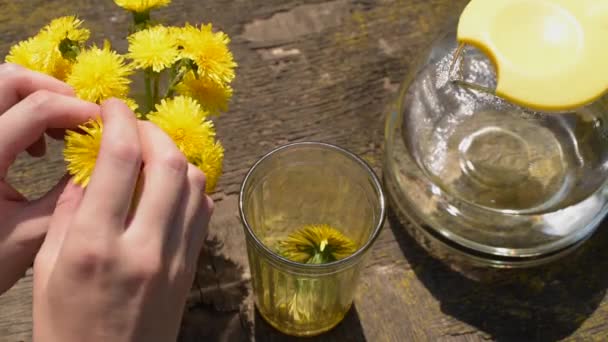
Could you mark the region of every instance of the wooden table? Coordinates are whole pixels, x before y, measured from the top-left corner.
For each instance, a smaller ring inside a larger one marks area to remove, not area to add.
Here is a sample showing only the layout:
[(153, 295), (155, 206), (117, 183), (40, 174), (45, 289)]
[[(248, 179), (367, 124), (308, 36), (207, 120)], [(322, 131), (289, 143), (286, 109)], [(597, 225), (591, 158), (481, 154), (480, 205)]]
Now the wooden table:
[[(230, 112), (217, 119), (218, 133), (226, 147), (225, 173), (214, 196), (218, 206), (211, 224), (209, 240), (200, 261), (198, 284), (192, 292), (180, 337), (180, 341), (234, 341), (252, 339), (263, 341), (292, 340), (271, 329), (253, 310), (242, 227), (237, 214), (237, 199), (240, 184), (247, 170), (257, 158), (277, 146), (293, 141), (318, 140), (341, 145), (362, 156), (381, 174), (383, 143), (384, 108), (395, 98), (399, 84), (411, 67), (414, 59), (449, 15), (456, 14), (466, 1), (434, 0), (216, 0), (212, 1), (174, 0), (172, 6), (161, 11), (172, 24), (212, 22), (233, 37), (232, 48), (239, 65), (235, 96)], [(605, 300), (608, 276), (608, 235), (603, 226), (577, 255), (551, 266), (519, 272), (495, 272), (484, 282), (472, 281), (432, 258), (405, 233), (404, 227), (394, 221), (388, 222), (374, 248), (363, 274), (354, 308), (342, 324), (318, 341), (458, 341), (503, 340), (523, 341), (568, 340), (608, 340), (608, 305)], [(131, 18), (115, 6), (111, 0), (30, 0), (21, 2), (0, 0), (0, 52), (4, 57), (10, 45), (32, 34), (55, 16), (78, 13), (94, 31), (93, 39), (100, 43), (103, 32), (120, 52), (125, 50), (123, 35)], [(0, 298), (0, 341), (26, 341), (31, 339), (31, 275), (29, 271), (19, 284)], [(46, 157), (38, 160), (22, 157), (11, 171), (10, 180), (27, 195), (35, 197), (45, 192), (64, 172), (60, 144), (54, 143)]]

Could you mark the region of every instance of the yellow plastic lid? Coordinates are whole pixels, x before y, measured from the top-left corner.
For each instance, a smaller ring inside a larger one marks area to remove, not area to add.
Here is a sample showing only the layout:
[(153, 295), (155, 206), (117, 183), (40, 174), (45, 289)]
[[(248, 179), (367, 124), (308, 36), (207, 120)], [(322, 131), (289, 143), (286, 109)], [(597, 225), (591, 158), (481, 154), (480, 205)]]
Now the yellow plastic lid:
[(496, 94), (521, 105), (541, 110), (566, 110), (576, 108), (595, 101), (608, 90), (608, 0), (471, 0), (460, 17), (458, 29), (458, 42), (474, 45), (484, 51), (494, 62), (497, 74)]

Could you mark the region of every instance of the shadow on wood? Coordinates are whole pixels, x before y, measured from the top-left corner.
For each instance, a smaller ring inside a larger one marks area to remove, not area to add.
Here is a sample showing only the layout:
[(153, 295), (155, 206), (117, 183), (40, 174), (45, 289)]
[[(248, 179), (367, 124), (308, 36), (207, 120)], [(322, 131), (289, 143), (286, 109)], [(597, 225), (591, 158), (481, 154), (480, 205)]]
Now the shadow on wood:
[(353, 306), (343, 321), (331, 331), (313, 338), (301, 338), (288, 336), (275, 329), (263, 319), (257, 310), (255, 310), (254, 327), (254, 335), (256, 341), (261, 341), (296, 342), (308, 341), (323, 342), (331, 342), (335, 341), (348, 342), (361, 342), (366, 340), (359, 318), (356, 307), (357, 306)]
[(488, 275), (484, 281), (474, 281), (455, 271), (447, 265), (432, 256), (413, 239), (391, 209), (389, 213), (390, 225), (404, 255), (419, 279), (440, 303), (442, 312), (479, 329), (499, 340), (530, 341), (552, 341), (562, 339), (573, 333), (597, 308), (605, 295), (608, 284), (608, 248), (608, 227), (606, 223), (576, 252), (553, 264), (524, 270), (486, 270)]
[(189, 309), (187, 314), (183, 318), (178, 341), (183, 342), (206, 341), (230, 342), (235, 341), (244, 341), (248, 340), (247, 332), (242, 327), (239, 312), (220, 312), (212, 308), (203, 306)]
[(238, 264), (221, 254), (222, 243), (217, 240), (207, 240), (199, 258), (198, 268), (194, 285), (187, 303), (187, 308), (183, 318), (178, 340), (183, 342), (198, 341), (242, 341), (248, 339), (248, 333), (243, 327), (241, 320), (241, 308), (248, 295), (247, 280), (243, 279), (243, 266)]
[(195, 306), (199, 304), (210, 306), (219, 312), (227, 312), (238, 311), (247, 296), (247, 286), (248, 280), (244, 278), (244, 267), (222, 254), (223, 242), (216, 239), (206, 241), (199, 258), (195, 283), (192, 291), (195, 296), (188, 303)]

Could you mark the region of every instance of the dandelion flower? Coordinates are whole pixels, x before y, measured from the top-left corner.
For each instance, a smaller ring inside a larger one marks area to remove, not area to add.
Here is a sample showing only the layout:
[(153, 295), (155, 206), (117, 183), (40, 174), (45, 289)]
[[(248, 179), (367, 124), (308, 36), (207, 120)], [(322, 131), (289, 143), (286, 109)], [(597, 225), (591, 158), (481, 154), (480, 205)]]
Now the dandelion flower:
[(28, 69), (49, 75), (64, 81), (71, 69), (72, 63), (68, 60), (64, 58), (58, 48), (58, 44), (46, 34), (41, 34), (12, 46), (6, 58), (6, 62), (18, 64)]
[(21, 42), (11, 47), (10, 51), (6, 58), (7, 62), (18, 64), (31, 70), (49, 75), (53, 75), (57, 60), (62, 55), (57, 51), (55, 51), (55, 43), (47, 36), (39, 35)]
[(56, 78), (60, 80), (65, 81), (71, 72), (74, 63), (68, 59), (61, 57), (60, 57), (56, 59), (54, 66), (54, 70), (51, 75)]
[(68, 164), (67, 167), (68, 172), (74, 177), (74, 182), (85, 187), (89, 182), (94, 169), (102, 138), (103, 125), (100, 119), (92, 120), (84, 124), (79, 127), (84, 133), (72, 131), (67, 131), (65, 142), (64, 157)]
[[(353, 241), (344, 235), (337, 229), (326, 224), (306, 225), (291, 234), (278, 244), (278, 251), (283, 257), (296, 262), (310, 264), (323, 264), (342, 259), (354, 253), (358, 249)], [(283, 298), (278, 298), (278, 309), (290, 316), (294, 320), (301, 323), (308, 323), (314, 316), (318, 309), (316, 305), (318, 296), (322, 294), (329, 297), (339, 295), (340, 288), (334, 284), (326, 284), (315, 279), (303, 279), (296, 279), (294, 292), (287, 292)]]
[(215, 136), (215, 132), (212, 123), (204, 118), (208, 115), (196, 101), (189, 97), (182, 96), (178, 96), (168, 100), (162, 100), (160, 104), (156, 105), (156, 111), (147, 115), (148, 120), (154, 123), (170, 136), (174, 142), (187, 158), (189, 162), (196, 165), (200, 159), (205, 147), (209, 146)]
[(64, 58), (60, 50), (60, 45), (64, 39), (68, 39), (72, 41), (76, 44), (83, 44), (89, 38), (90, 32), (86, 29), (80, 27), (83, 22), (72, 16), (69, 16), (56, 19), (46, 26), (35, 36), (19, 43), (11, 48), (5, 61), (21, 65), (31, 70), (50, 75), (63, 81), (71, 71), (72, 63), (69, 59)]
[(326, 263), (342, 259), (354, 253), (357, 248), (353, 241), (340, 232), (338, 229), (326, 224), (308, 225), (297, 230), (291, 234), (284, 240), (280, 242), (278, 247), (280, 254), (292, 261), (311, 264), (319, 264)]
[(125, 9), (130, 11), (139, 13), (146, 12), (150, 10), (166, 6), (172, 1), (170, 0), (113, 0), (117, 5)]
[(228, 110), (228, 103), (233, 93), (232, 88), (228, 85), (216, 82), (210, 79), (198, 78), (198, 80), (192, 72), (188, 72), (181, 82), (176, 87), (177, 91), (181, 94), (189, 96), (193, 98), (199, 102), (203, 108), (207, 110), (212, 116)]
[(93, 47), (80, 53), (72, 69), (71, 73), (67, 79), (67, 83), (74, 88), (78, 97), (87, 101), (98, 103), (111, 97), (125, 98), (129, 91), (129, 85), (131, 81), (128, 77), (133, 71), (124, 63), (124, 57), (111, 50), (107, 46), (102, 49), (97, 47)]
[(200, 29), (194, 26), (189, 25), (178, 30), (174, 30), (177, 34), (178, 43), (181, 48), (181, 53), (182, 57), (190, 59), (196, 63), (200, 77), (209, 79), (221, 84), (231, 83), (235, 76), (234, 68), (238, 65), (234, 61), (233, 56), (228, 47), (230, 39), (225, 33), (221, 32), (216, 33), (212, 32), (212, 24), (207, 25), (202, 25)]
[(53, 20), (41, 30), (42, 34), (46, 33), (54, 41), (58, 44), (62, 42), (66, 38), (79, 44), (83, 44), (90, 38), (90, 31), (85, 28), (81, 28), (83, 21), (73, 16), (65, 16)]
[(211, 193), (213, 192), (222, 173), (224, 153), (224, 149), (220, 143), (217, 141), (204, 147), (203, 146), (202, 154), (199, 161), (197, 161), (196, 166), (206, 175), (206, 192)]
[(127, 57), (132, 59), (135, 67), (139, 69), (145, 69), (150, 68), (155, 72), (159, 72), (171, 66), (178, 58), (177, 42), (173, 38), (174, 36), (170, 34), (168, 28), (159, 25), (146, 29), (137, 32), (128, 37), (129, 45), (129, 51)]

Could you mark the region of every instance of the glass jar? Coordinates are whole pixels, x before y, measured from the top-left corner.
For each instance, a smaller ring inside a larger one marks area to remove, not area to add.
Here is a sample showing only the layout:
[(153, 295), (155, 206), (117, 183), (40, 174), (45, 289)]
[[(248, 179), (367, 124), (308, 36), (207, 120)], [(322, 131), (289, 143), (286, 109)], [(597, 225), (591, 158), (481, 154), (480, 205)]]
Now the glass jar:
[(607, 213), (608, 139), (607, 121), (608, 103), (606, 98), (573, 110), (561, 112), (544, 112), (521, 106), (495, 95), (497, 78), (493, 61), (482, 50), (457, 42), (457, 25), (454, 21), (433, 45), (428, 53), (403, 84), (398, 99), (386, 118), (384, 176), (388, 200), (397, 215), (414, 237), (434, 255), (452, 264), (514, 268), (538, 265), (558, 258), (573, 250), (591, 235)]
[[(241, 189), (239, 205), (245, 231), (255, 302), (260, 315), (274, 327), (287, 334), (299, 336), (312, 336), (330, 330), (343, 319), (351, 307), (363, 261), (380, 232), (385, 218), (385, 199), (379, 181), (369, 166), (353, 154), (333, 145), (318, 143), (296, 143), (278, 148), (265, 156), (252, 167), (245, 179)], [(354, 253), (340, 260), (322, 264), (298, 263), (285, 258), (277, 251), (277, 245), (300, 227), (312, 224), (325, 224), (336, 228), (354, 243)]]

